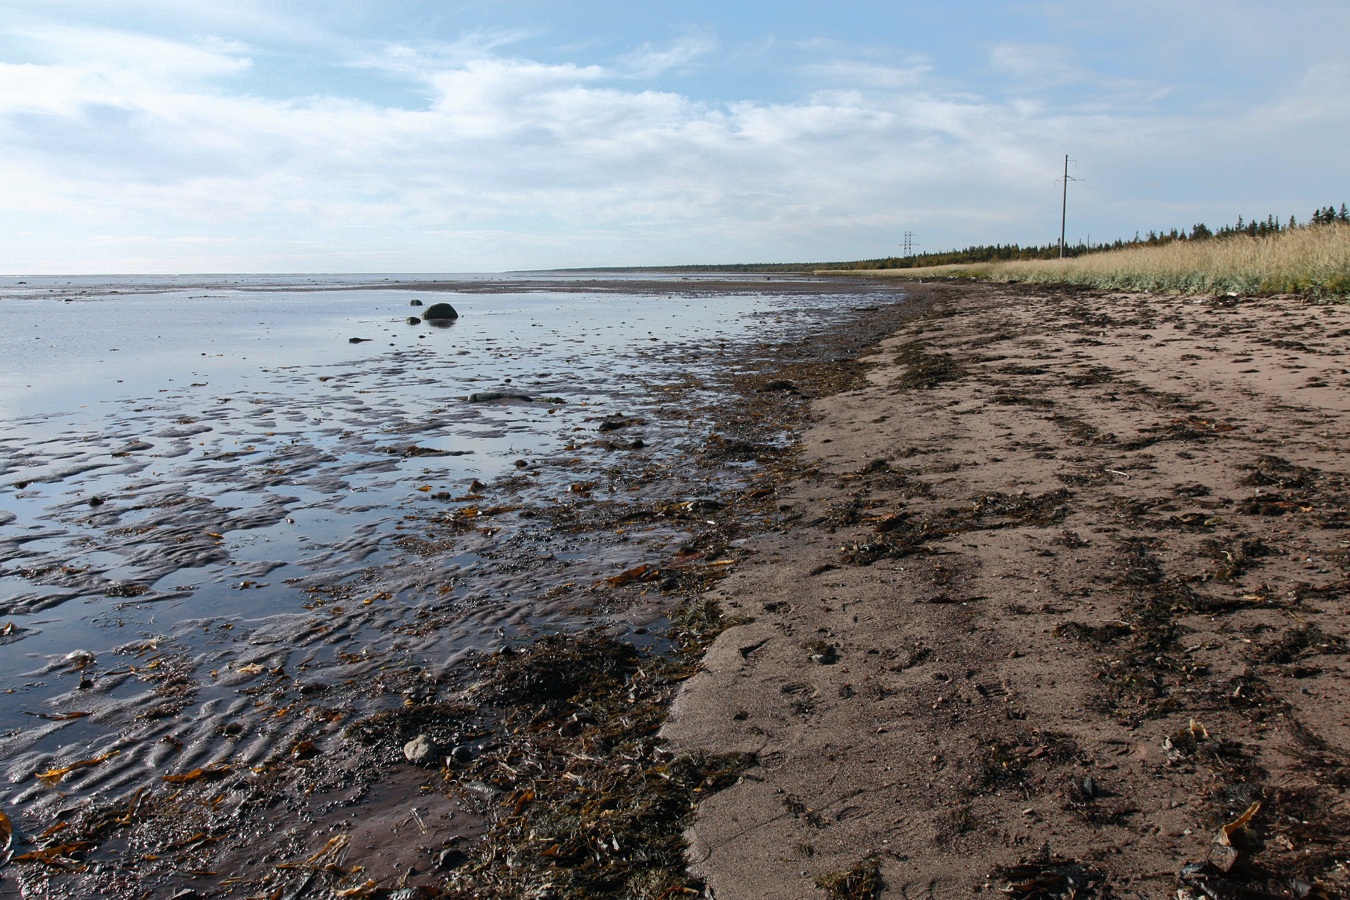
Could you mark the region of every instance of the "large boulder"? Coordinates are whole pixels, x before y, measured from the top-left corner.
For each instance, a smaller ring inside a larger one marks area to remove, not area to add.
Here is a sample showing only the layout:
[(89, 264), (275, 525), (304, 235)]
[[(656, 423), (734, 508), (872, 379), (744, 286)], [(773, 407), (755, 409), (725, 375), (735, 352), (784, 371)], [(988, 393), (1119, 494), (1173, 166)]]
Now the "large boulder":
[(458, 319), (459, 315), (453, 306), (447, 303), (438, 303), (427, 307), (422, 317), (428, 321), (441, 321)]

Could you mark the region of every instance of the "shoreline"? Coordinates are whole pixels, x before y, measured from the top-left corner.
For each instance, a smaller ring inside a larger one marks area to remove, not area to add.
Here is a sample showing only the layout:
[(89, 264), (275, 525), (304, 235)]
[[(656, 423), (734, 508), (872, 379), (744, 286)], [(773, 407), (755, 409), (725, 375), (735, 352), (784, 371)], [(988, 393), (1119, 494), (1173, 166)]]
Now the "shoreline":
[[(666, 812), (699, 796), (697, 778), (680, 791), (644, 792), (669, 762), (654, 741), (670, 693), (720, 618), (696, 602), (740, 558), (739, 546), (772, 512), (771, 468), (787, 457), (811, 396), (857, 381), (856, 357), (909, 315), (895, 288), (794, 283), (785, 303), (759, 312), (764, 330), (694, 346), (695, 335), (635, 351), (636, 360), (691, 353), (672, 377), (627, 382), (577, 408), (563, 441), (549, 451), (527, 453), (505, 474), (454, 492), (424, 475), (404, 487), (417, 503), (403, 510), (394, 544), (404, 555), (348, 578), (335, 574), (284, 585), (303, 594), (303, 608), (255, 622), (220, 622), (239, 659), (213, 652), (209, 668), (165, 639), (114, 651), (78, 672), (56, 661), (53, 678), (71, 685), (48, 728), (68, 734), (97, 718), (85, 685), (152, 684), (153, 718), (124, 703), (104, 703), (122, 729), (85, 752), (72, 743), (56, 754), (10, 759), (13, 787), (4, 806), (14, 831), (0, 895), (138, 897), (147, 889), (245, 897), (279, 889), (302, 897), (343, 890), (351, 897), (405, 887), (435, 897), (539, 886), (524, 867), (499, 864), (507, 853), (544, 860), (543, 882), (569, 861), (562, 849), (534, 846), (522, 824), (570, 807), (591, 825), (595, 784), (638, 811), (649, 800)], [(606, 863), (570, 870), (606, 882), (651, 874), (648, 851), (625, 833), (600, 850)], [(446, 660), (425, 649), (481, 620), (498, 625), (497, 643)], [(199, 693), (233, 703), (225, 719), (191, 706)], [(679, 840), (679, 819), (664, 814), (638, 821)], [(470, 550), (486, 561), (471, 585), (457, 574)], [(678, 846), (665, 859), (659, 878), (684, 878)], [(699, 285), (699, 293), (762, 292), (760, 285)], [(405, 747), (425, 737), (434, 751), (413, 764)], [(684, 284), (648, 284), (651, 295), (685, 296)], [(436, 418), (408, 422), (421, 434), (439, 427)], [(717, 774), (700, 763), (682, 767), (688, 776)], [(132, 506), (120, 494), (99, 513)], [(398, 464), (380, 453), (373, 462), (382, 472)], [(299, 460), (289, 455), (286, 477), (296, 479)], [(478, 598), (510, 593), (491, 606)]]
[[(863, 307), (815, 335), (765, 341), (737, 354), (715, 349), (717, 374), (660, 404), (709, 415), (713, 429), (675, 460), (634, 473), (623, 445), (602, 428), (583, 439), (619, 454), (598, 485), (534, 522), (565, 535), (686, 529), (679, 548), (544, 598), (606, 613), (664, 609), (675, 622), (635, 642), (597, 628), (485, 656), (453, 681), (410, 669), (387, 676), (404, 705), (328, 728), (332, 741), (277, 746), (264, 767), (204, 768), (198, 778), (88, 810), (42, 845), (96, 844), (23, 864), (36, 897), (97, 885), (108, 896), (132, 896), (138, 885), (228, 897), (283, 890), (294, 896), (386, 896), (397, 887), (425, 897), (606, 895), (740, 897), (964, 896), (1039, 876), (1113, 885), (1119, 896), (1174, 896), (1180, 866), (1210, 856), (1213, 833), (1260, 799), (1250, 832), (1234, 830), (1231, 882), (1250, 864), (1335, 879), (1350, 816), (1333, 785), (1349, 783), (1343, 619), (1347, 565), (1339, 456), (1350, 429), (1344, 356), (1350, 311), (1287, 300), (1184, 300), (1066, 289), (888, 282), (877, 296), (906, 290), (908, 299)], [(417, 766), (405, 759), (404, 744), (425, 735), (450, 758)], [(802, 291), (859, 293), (852, 278)], [(681, 828), (696, 808), (687, 870)], [(511, 480), (487, 491), (510, 500)]]
[(1350, 690), (1345, 681), (1348, 571), (1344, 450), (1350, 437), (1349, 309), (1286, 298), (1201, 300), (1066, 288), (924, 284), (933, 308), (886, 340), (870, 359), (867, 385), (815, 402), (797, 476), (777, 498), (785, 523), (752, 542), (752, 557), (713, 591), (727, 613), (750, 620), (721, 634), (678, 697), (663, 733), (676, 749), (750, 753), (758, 764), (700, 805), (691, 833), (690, 867), (718, 900), (760, 897), (959, 897), (1011, 887), (1006, 896), (1263, 896), (1340, 896), (1350, 882), (1345, 861), (1350, 851)]

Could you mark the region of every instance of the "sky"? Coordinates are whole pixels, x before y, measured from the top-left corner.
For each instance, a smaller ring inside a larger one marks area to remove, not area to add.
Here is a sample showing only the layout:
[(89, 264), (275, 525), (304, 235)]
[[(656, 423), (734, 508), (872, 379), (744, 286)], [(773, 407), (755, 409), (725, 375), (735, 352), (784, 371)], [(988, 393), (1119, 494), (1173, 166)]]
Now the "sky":
[(907, 231), (920, 252), (989, 243), (1049, 243), (1059, 238), (1065, 156), (1069, 156), (1067, 239), (1103, 241), (1158, 229), (1296, 214), (1350, 200), (1350, 4), (1342, 0), (1114, 0), (1110, 3), (889, 0), (882, 2), (529, 0), (0, 0), (0, 274), (300, 272), (455, 273), (563, 267), (836, 261), (900, 255)]

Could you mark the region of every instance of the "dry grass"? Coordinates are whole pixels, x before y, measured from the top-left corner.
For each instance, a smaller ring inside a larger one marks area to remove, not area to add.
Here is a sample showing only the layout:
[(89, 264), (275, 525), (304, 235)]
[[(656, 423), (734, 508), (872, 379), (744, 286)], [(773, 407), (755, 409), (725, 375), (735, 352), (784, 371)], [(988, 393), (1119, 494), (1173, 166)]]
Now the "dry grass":
[(907, 278), (964, 277), (1001, 282), (1061, 283), (1085, 285), (1103, 289), (1159, 291), (1184, 294), (1263, 293), (1296, 293), (1323, 296), (1350, 296), (1350, 224), (1336, 223), (1287, 231), (1278, 235), (1256, 238), (1243, 236), (1214, 240), (1177, 242), (1161, 246), (1142, 246), (1062, 260), (1038, 260), (851, 272), (846, 274)]

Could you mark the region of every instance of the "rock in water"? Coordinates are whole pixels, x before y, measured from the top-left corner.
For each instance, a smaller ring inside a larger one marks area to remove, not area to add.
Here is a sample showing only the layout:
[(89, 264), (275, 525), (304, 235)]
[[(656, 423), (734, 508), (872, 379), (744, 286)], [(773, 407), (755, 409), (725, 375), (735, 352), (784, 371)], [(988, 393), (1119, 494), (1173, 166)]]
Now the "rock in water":
[(411, 325), (415, 325), (420, 324), (422, 320), (416, 316), (408, 316), (407, 319), (407, 323)]
[(427, 308), (422, 317), (427, 320), (452, 320), (456, 319), (460, 316), (453, 306), (447, 303), (437, 303)]
[(408, 305), (413, 306), (422, 306), (423, 302), (419, 299), (413, 298)]
[(532, 396), (522, 393), (503, 391), (484, 391), (470, 394), (464, 399), (472, 403), (480, 403), (504, 400), (517, 400), (527, 402), (532, 402)]

